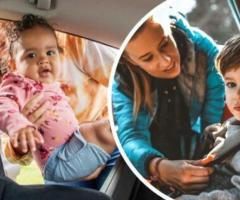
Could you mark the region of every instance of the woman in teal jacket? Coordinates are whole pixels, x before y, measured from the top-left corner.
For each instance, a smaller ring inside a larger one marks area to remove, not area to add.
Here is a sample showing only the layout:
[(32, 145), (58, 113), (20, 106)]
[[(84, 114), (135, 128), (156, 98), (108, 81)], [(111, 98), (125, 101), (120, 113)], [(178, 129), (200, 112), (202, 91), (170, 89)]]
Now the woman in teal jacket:
[(196, 28), (190, 27), (183, 16), (180, 15), (170, 16), (168, 26), (155, 22), (152, 17), (142, 24), (133, 36), (122, 54), (116, 73), (112, 89), (113, 110), (115, 123), (118, 128), (118, 136), (121, 144), (126, 154), (137, 170), (146, 178), (153, 179), (166, 186), (170, 186), (184, 192), (193, 192), (201, 190), (208, 185), (209, 175), (213, 172), (212, 168), (202, 166), (200, 161), (192, 161), (201, 158), (197, 151), (201, 138), (201, 133), (207, 125), (220, 122), (224, 105), (224, 85), (222, 77), (215, 68), (215, 58), (218, 52), (218, 48), (214, 41), (207, 35), (203, 32)]

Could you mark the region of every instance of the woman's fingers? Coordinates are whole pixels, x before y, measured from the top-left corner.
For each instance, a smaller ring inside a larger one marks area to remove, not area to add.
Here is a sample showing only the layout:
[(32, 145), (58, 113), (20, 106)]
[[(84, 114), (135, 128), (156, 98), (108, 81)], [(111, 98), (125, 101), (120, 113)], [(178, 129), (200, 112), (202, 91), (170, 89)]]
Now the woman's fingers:
[(200, 192), (201, 191), (202, 191), (208, 187), (208, 184), (192, 184), (190, 185), (185, 188), (183, 188), (184, 192), (187, 193), (196, 194)]
[(200, 177), (204, 176), (208, 176), (214, 172), (214, 169), (209, 167), (195, 166), (194, 166), (189, 169), (189, 170), (192, 176), (200, 176)]
[(23, 152), (27, 152), (29, 149), (33, 152), (34, 150), (35, 152), (37, 148), (37, 144), (41, 145), (42, 143), (43, 145), (44, 141), (42, 136), (37, 130), (30, 128), (32, 129), (27, 129), (25, 132), (20, 135), (19, 140), (20, 146)]
[(208, 186), (210, 180), (209, 176), (200, 176), (202, 175), (206, 175), (200, 170), (195, 174), (193, 174), (186, 179), (179, 183), (179, 187), (178, 188), (180, 187), (182, 192), (183, 191), (189, 193), (193, 193), (201, 191)]
[(183, 160), (172, 161), (168, 160), (162, 160), (162, 161), (159, 166), (159, 170), (158, 170), (160, 175), (159, 177), (160, 181), (177, 189), (184, 192), (187, 191), (197, 191), (207, 187), (208, 184), (210, 179), (209, 180), (209, 176), (213, 171), (213, 169), (209, 167), (206, 167), (199, 165), (199, 161)]
[(183, 183), (179, 182), (173, 185), (175, 186), (172, 186), (183, 193), (192, 193), (190, 194), (198, 193), (204, 189), (208, 187), (208, 182), (196, 181), (198, 182), (193, 182)]
[(188, 160), (187, 162), (195, 167), (203, 167), (207, 164), (215, 159), (215, 155), (213, 154), (208, 154), (210, 155), (206, 155), (208, 156), (202, 159), (196, 160)]
[(26, 116), (32, 111), (34, 107), (36, 107), (38, 103), (42, 100), (44, 96), (43, 93), (40, 93), (32, 97), (24, 107), (22, 111), (22, 113)]
[(42, 118), (44, 114), (48, 111), (49, 103), (47, 100), (46, 102), (45, 102), (32, 113), (27, 115), (28, 120), (32, 122), (32, 123), (36, 123), (36, 122), (40, 123), (41, 120), (42, 122)]
[(192, 176), (188, 184), (190, 185), (193, 184), (205, 184), (209, 183), (210, 178), (208, 177), (210, 176), (201, 176), (203, 177), (197, 176)]

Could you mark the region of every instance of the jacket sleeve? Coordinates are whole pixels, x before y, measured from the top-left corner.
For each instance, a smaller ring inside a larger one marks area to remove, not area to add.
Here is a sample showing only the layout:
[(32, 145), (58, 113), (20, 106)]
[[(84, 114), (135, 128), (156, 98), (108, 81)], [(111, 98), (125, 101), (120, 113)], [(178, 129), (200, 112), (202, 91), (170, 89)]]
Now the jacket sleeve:
[(112, 93), (113, 109), (115, 124), (117, 126), (117, 130), (118, 138), (126, 155), (131, 162), (140, 173), (145, 177), (149, 176), (146, 165), (150, 158), (158, 156), (159, 157), (164, 156), (160, 152), (153, 148), (150, 141), (150, 131), (149, 133), (150, 118), (146, 110), (140, 110), (136, 119), (135, 120), (132, 113), (133, 111), (133, 104), (132, 100), (120, 91), (118, 87), (118, 84), (115, 80), (112, 86)]
[(0, 89), (0, 129), (5, 132), (11, 137), (15, 132), (25, 127), (30, 126), (34, 127), (34, 125), (25, 118), (25, 116), (20, 113), (21, 107), (23, 107), (23, 100), (26, 96), (26, 89), (23, 88), (26, 86), (24, 82), (18, 77), (14, 75), (9, 74), (3, 78), (2, 83)]
[(205, 127), (211, 124), (220, 122), (221, 120), (224, 108), (224, 99), (225, 95), (224, 88), (224, 83), (223, 79), (221, 75), (216, 68), (215, 64), (215, 60), (217, 55), (219, 51), (217, 44), (213, 40), (213, 39), (204, 32), (197, 28), (190, 26), (187, 22), (183, 16), (179, 15), (180, 16), (175, 17), (176, 25), (185, 32), (188, 38), (192, 40), (195, 45), (197, 49), (201, 50), (206, 53), (207, 57), (207, 64), (206, 91), (205, 100), (202, 111), (201, 118), (201, 130), (204, 130)]

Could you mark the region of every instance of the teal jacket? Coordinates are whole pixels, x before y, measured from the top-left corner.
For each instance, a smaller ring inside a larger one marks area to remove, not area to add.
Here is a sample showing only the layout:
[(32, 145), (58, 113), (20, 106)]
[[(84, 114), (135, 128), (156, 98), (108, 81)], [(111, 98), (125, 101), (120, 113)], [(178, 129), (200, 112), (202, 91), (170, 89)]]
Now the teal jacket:
[[(222, 77), (215, 68), (215, 58), (218, 52), (218, 48), (215, 42), (207, 35), (199, 29), (191, 27), (187, 22), (184, 17), (180, 16), (174, 18), (174, 23), (177, 29), (178, 29), (185, 33), (192, 46), (193, 51), (203, 52), (206, 56), (206, 61), (204, 65), (199, 67), (196, 65), (194, 71), (191, 64), (186, 74), (181, 73), (179, 79), (179, 83), (182, 87), (182, 92), (188, 106), (191, 127), (195, 132), (200, 134), (205, 127), (214, 123), (220, 122), (222, 116), (224, 104), (224, 83)], [(149, 159), (156, 156), (165, 157), (159, 150), (153, 148), (151, 144), (149, 127), (154, 116), (149, 114), (146, 109), (142, 108), (138, 114), (136, 119), (132, 116), (133, 110), (133, 102), (132, 98), (125, 94), (119, 87), (119, 82), (115, 79), (112, 86), (112, 101), (115, 124), (118, 128), (117, 134), (124, 151), (129, 159), (136, 168), (144, 177), (148, 177), (148, 172), (146, 164)], [(191, 81), (189, 82), (192, 86), (190, 94), (184, 85), (184, 81)], [(202, 73), (204, 76), (198, 76), (197, 73)], [(198, 62), (195, 59), (194, 62)]]

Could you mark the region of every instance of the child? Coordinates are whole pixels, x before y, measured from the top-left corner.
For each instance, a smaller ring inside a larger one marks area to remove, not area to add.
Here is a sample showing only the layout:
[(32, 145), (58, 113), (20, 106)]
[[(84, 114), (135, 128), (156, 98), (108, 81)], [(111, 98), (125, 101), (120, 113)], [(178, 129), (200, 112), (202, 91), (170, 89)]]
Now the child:
[[(224, 47), (220, 53), (217, 58), (217, 64), (223, 77), (225, 81), (226, 101), (227, 106), (233, 116), (222, 125), (213, 125), (206, 129), (213, 130), (209, 132), (214, 140), (215, 138), (215, 144), (214, 146), (218, 145), (223, 144), (225, 138), (229, 137), (233, 137), (237, 134), (240, 134), (240, 55), (240, 34), (227, 41)], [(216, 167), (220, 167), (215, 171), (222, 172), (221, 176), (217, 175), (212, 177), (212, 182), (216, 182), (215, 189), (211, 183), (210, 188), (207, 189), (208, 192), (204, 192), (199, 195), (184, 195), (176, 199), (179, 200), (232, 200), (240, 200), (240, 175), (236, 175), (240, 173), (240, 150), (232, 156), (230, 156), (220, 165)], [(222, 189), (221, 185), (225, 185)], [(223, 179), (223, 174), (225, 175)]]
[[(61, 89), (61, 85), (57, 80), (60, 68), (60, 58), (58, 42), (54, 30), (43, 18), (32, 15), (25, 15), (21, 21), (15, 23), (15, 27), (8, 33), (11, 40), (10, 51), (12, 62), (16, 69), (16, 73), (9, 73), (4, 76), (1, 84), (0, 93), (0, 129), (8, 133), (12, 142), (14, 147), (21, 153), (26, 153), (30, 148), (35, 159), (42, 170), (45, 179), (51, 181), (71, 181), (80, 179), (85, 177), (100, 169), (110, 157), (109, 153), (113, 151), (115, 147), (112, 136), (101, 131), (97, 131), (89, 129), (89, 134), (88, 141), (85, 140), (79, 131), (79, 127), (78, 122), (68, 102), (66, 97)], [(44, 95), (44, 101), (39, 102), (38, 108), (47, 106), (49, 111), (42, 113), (41, 119), (34, 124), (29, 121), (21, 112), (25, 104), (36, 94)]]

